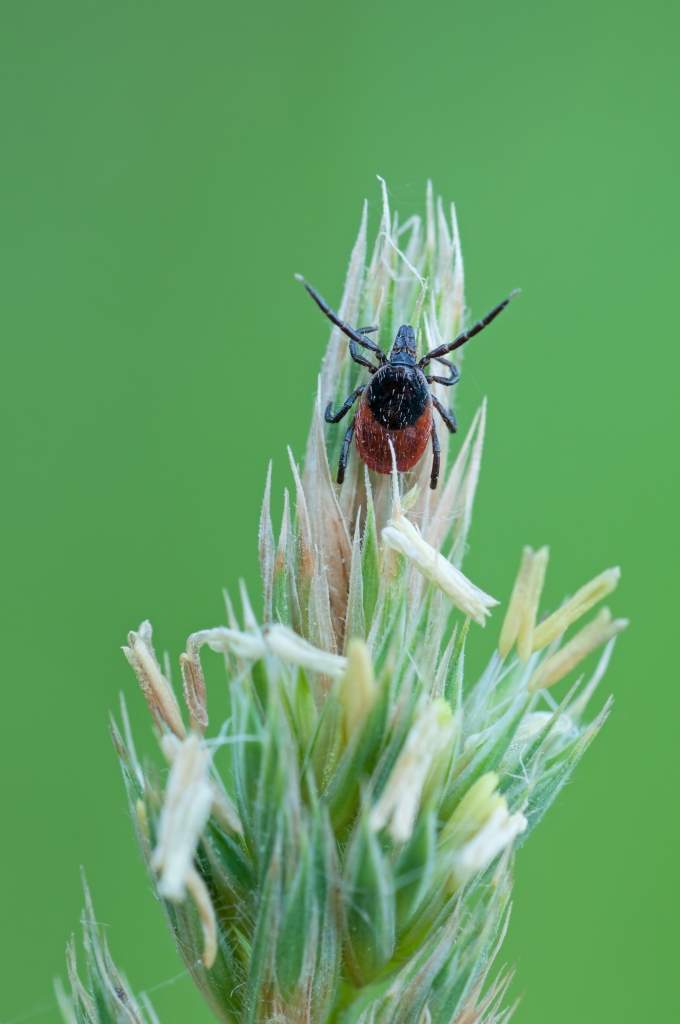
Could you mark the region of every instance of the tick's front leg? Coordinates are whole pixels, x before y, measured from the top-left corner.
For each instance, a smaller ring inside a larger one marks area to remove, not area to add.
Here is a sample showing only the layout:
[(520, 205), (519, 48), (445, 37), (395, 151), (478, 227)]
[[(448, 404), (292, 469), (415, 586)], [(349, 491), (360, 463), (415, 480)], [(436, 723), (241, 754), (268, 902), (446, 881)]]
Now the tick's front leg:
[(365, 389), (366, 385), (360, 385), (349, 395), (340, 409), (336, 413), (331, 413), (332, 403), (329, 402), (326, 409), (324, 418), (327, 423), (337, 423), (343, 418), (352, 406), (358, 397), (362, 394)]

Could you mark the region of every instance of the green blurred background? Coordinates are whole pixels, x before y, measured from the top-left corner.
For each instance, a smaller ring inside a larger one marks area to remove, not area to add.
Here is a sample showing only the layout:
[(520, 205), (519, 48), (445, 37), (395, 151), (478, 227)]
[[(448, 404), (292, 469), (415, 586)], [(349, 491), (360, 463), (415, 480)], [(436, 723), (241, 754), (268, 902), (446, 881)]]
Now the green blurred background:
[[(490, 433), (467, 569), (488, 591), (507, 596), (522, 543), (551, 543), (550, 603), (605, 566), (622, 562), (625, 577), (612, 606), (634, 622), (616, 652), (607, 685), (616, 692), (615, 714), (566, 793), (521, 856), (507, 959), (517, 964), (524, 1024), (677, 1019), (677, 790), (678, 680), (669, 630), (677, 635), (677, 333), (678, 7), (664, 2), (472, 3), (236, 4), (139, 0), (4, 0), (0, 17), (2, 155), (0, 169), (3, 388), (1, 414), (3, 581), (2, 899), (0, 1021), (56, 1020), (50, 979), (63, 971), (63, 946), (81, 911), (79, 865), (85, 865), (113, 950), (137, 988), (150, 991), (164, 1024), (209, 1018), (178, 962), (135, 851), (106, 716), (124, 688), (143, 737), (147, 718), (119, 649), (127, 630), (149, 615), (160, 647), (178, 653), (190, 631), (222, 621), (221, 587), (242, 577), (257, 586), (256, 526), (266, 462), (274, 457), (277, 489), (287, 482), (285, 442), (301, 454), (325, 328), (291, 276), (300, 269), (336, 302), (364, 195), (377, 222), (379, 172), (402, 215), (421, 210), (426, 178), (457, 203), (466, 261), (468, 306), (478, 315), (517, 284), (524, 292), (499, 330), (469, 351), (458, 399), (463, 424), (485, 393), (490, 399)], [(494, 636), (479, 634), (475, 642), (488, 652)]]

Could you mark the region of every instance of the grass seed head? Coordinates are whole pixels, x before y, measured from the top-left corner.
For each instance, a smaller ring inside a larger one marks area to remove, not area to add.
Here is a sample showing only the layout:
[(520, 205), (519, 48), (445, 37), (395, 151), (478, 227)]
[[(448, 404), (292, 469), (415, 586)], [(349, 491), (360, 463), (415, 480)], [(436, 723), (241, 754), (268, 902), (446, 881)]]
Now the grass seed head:
[[(138, 839), (181, 955), (217, 1019), (252, 1024), (272, 1022), (379, 1021), (411, 1020), (429, 1024), (501, 1024), (512, 1010), (502, 1007), (509, 976), (488, 977), (509, 920), (513, 848), (538, 825), (606, 719), (610, 704), (588, 715), (623, 623), (605, 611), (563, 643), (563, 634), (617, 585), (619, 570), (603, 572), (542, 621), (539, 616), (549, 550), (526, 548), (501, 622), (494, 599), (463, 573), (485, 438), (485, 401), (460, 439), (442, 435), (442, 477), (437, 491), (430, 490), (427, 459), (403, 477), (370, 474), (353, 453), (340, 490), (331, 474), (341, 440), (321, 415), (329, 401), (337, 405), (363, 378), (339, 329), (332, 328), (320, 370), (303, 470), (292, 452), (280, 530), (275, 534), (270, 506), (276, 477), (269, 467), (257, 534), (262, 581), (262, 610), (257, 614), (243, 585), (239, 613), (228, 595), (226, 622), (191, 634), (180, 662), (189, 730), (169, 678), (154, 654), (148, 622), (130, 636), (125, 652), (148, 704), (161, 750), (160, 767), (138, 760), (125, 707), (112, 731)], [(427, 189), (424, 216), (398, 217), (381, 180), (382, 208), (377, 234), (370, 252), (365, 208), (337, 309), (351, 324), (379, 324), (375, 338), (386, 348), (401, 323), (413, 324), (422, 352), (453, 338), (465, 322), (463, 261), (456, 213)], [(153, 1022), (152, 1012), (119, 983), (128, 1012), (99, 1012), (101, 992), (118, 975), (91, 930), (86, 947), (88, 978), (81, 982), (69, 951), (70, 996), (60, 991), (61, 1010), (68, 1024), (109, 1020)], [(227, 705), (223, 723), (216, 725), (202, 662), (219, 653), (227, 681), (214, 706)], [(479, 674), (470, 671), (467, 645), (485, 643), (471, 621), (498, 632), (498, 647)], [(592, 675), (574, 682), (558, 705), (547, 692), (603, 644), (605, 649)], [(449, 404), (445, 387), (435, 383), (435, 393)]]

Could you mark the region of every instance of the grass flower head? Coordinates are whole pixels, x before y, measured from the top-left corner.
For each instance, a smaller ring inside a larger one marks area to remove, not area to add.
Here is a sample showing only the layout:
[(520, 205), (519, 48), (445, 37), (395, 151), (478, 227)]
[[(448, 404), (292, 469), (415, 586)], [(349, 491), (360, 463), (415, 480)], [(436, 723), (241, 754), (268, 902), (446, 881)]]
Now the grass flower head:
[[(259, 615), (242, 587), (239, 613), (228, 598), (224, 622), (192, 633), (180, 658), (183, 707), (155, 653), (149, 624), (130, 634), (125, 652), (148, 703), (165, 770), (161, 772), (137, 758), (125, 706), (112, 729), (139, 844), (182, 958), (218, 1020), (254, 1024), (274, 1021), (406, 1024), (501, 1024), (511, 1011), (503, 1005), (509, 976), (490, 973), (508, 923), (514, 850), (529, 836), (568, 779), (608, 713), (609, 701), (592, 717), (589, 708), (623, 623), (603, 611), (585, 627), (577, 622), (615, 588), (619, 570), (607, 570), (541, 619), (548, 550), (525, 548), (514, 590), (500, 602), (462, 572), (486, 433), (486, 407), (483, 403), (460, 441), (442, 437), (442, 477), (437, 491), (430, 490), (427, 459), (403, 477), (370, 474), (353, 452), (342, 488), (332, 480), (341, 438), (321, 413), (360, 385), (366, 372), (349, 358), (347, 338), (334, 326), (323, 358), (303, 467), (290, 453), (290, 477), (278, 530), (271, 516), (272, 470), (268, 474), (258, 536), (263, 593)], [(366, 210), (351, 255), (339, 312), (347, 322), (379, 324), (378, 339), (388, 345), (400, 323), (414, 324), (422, 351), (452, 339), (465, 322), (463, 261), (455, 212), (427, 192), (425, 214), (403, 221), (390, 209), (384, 184), (382, 215), (374, 246), (368, 250)], [(71, 995), (59, 994), (67, 1022), (154, 1020), (151, 1009), (135, 1002), (90, 930), (87, 981), (80, 982), (69, 953)], [(224, 721), (213, 725), (203, 663), (217, 653), (225, 663), (228, 710)], [(566, 677), (596, 648), (604, 648), (592, 675), (577, 678), (559, 704), (547, 689)], [(466, 645), (488, 641), (498, 644), (479, 676), (467, 669)], [(124, 992), (125, 1014), (110, 992)]]

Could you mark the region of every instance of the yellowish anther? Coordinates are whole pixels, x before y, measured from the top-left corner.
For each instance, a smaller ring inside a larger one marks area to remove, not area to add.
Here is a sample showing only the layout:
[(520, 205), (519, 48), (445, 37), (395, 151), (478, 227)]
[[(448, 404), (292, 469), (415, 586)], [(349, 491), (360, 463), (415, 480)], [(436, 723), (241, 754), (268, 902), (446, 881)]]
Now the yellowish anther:
[(566, 644), (543, 662), (535, 672), (529, 683), (529, 688), (531, 692), (552, 686), (563, 678), (586, 657), (594, 650), (602, 646), (627, 627), (629, 620), (621, 619), (613, 620), (609, 609), (603, 609), (590, 623), (583, 628)]
[(330, 653), (315, 646), (288, 627), (277, 623), (262, 628), (245, 631), (224, 627), (217, 627), (198, 632), (189, 637), (188, 648), (197, 653), (202, 645), (207, 644), (214, 652), (231, 653), (240, 658), (254, 661), (263, 658), (269, 653), (280, 657), (284, 662), (334, 677), (340, 677), (345, 670), (347, 662), (346, 658)]
[(135, 815), (140, 836), (141, 835), (146, 843), (150, 842), (150, 831), (148, 817), (145, 803), (142, 799), (138, 799), (135, 804)]
[(499, 652), (502, 658), (507, 657), (516, 641), (518, 636), (528, 592), (534, 554), (531, 547), (527, 546), (523, 549), (520, 567), (515, 582), (508, 607), (501, 630), (499, 641)]
[(180, 665), (183, 683), (185, 702), (190, 715), (192, 729), (196, 732), (203, 733), (208, 725), (208, 719), (205, 681), (198, 653), (190, 652), (180, 654)]
[(186, 889), (192, 898), (197, 910), (201, 925), (203, 936), (203, 951), (202, 958), (204, 966), (209, 970), (214, 964), (217, 953), (217, 925), (215, 913), (208, 889), (202, 877), (193, 866), (187, 871), (186, 882)]
[(537, 626), (533, 634), (532, 651), (540, 650), (555, 640), (571, 625), (588, 612), (591, 608), (614, 590), (618, 584), (620, 577), (620, 568), (614, 567), (604, 571), (582, 587), (555, 612)]
[(480, 777), (468, 790), (442, 831), (441, 839), (444, 844), (462, 845), (484, 825), (503, 798), (496, 792), (499, 780), (498, 774), (489, 772)]
[(517, 638), (517, 648), (520, 659), (525, 662), (529, 660), (533, 647), (533, 640), (538, 609), (543, 589), (549, 554), (549, 547), (545, 546), (533, 554), (531, 567), (523, 613)]
[(499, 779), (495, 773), (489, 771), (474, 783), (465, 795), (442, 831), (441, 838), (442, 851), (447, 851), (451, 859), (451, 871), (448, 883), (448, 892), (454, 892), (480, 871), (484, 870), (527, 826), (527, 820), (521, 812), (510, 814), (506, 799), (497, 790)]
[(353, 638), (348, 645), (346, 670), (340, 682), (339, 696), (344, 712), (344, 727), (346, 740), (352, 737), (359, 730), (375, 703), (377, 690), (372, 661), (369, 650), (365, 642), (358, 638)]
[(395, 842), (406, 842), (411, 836), (428, 778), (438, 756), (450, 747), (454, 736), (455, 720), (448, 702), (443, 699), (436, 699), (426, 706), (417, 717), (406, 738), (405, 742), (383, 790), (370, 815), (369, 821), (373, 830), (378, 831), (386, 826)]
[(531, 654), (537, 612), (543, 587), (549, 554), (548, 548), (544, 547), (535, 553), (528, 545), (523, 551), (521, 562), (499, 639), (499, 652), (503, 658), (507, 657), (516, 642), (519, 657), (526, 662)]
[(264, 636), (268, 650), (279, 657), (285, 662), (327, 675), (334, 678), (342, 675), (346, 669), (347, 661), (345, 657), (334, 654), (315, 646), (286, 626), (277, 623), (265, 627)]
[(186, 733), (178, 703), (171, 686), (161, 670), (152, 645), (152, 629), (149, 621), (144, 621), (137, 632), (133, 631), (128, 635), (129, 647), (123, 647), (123, 651), (129, 663), (134, 670), (147, 703), (152, 714), (160, 727), (166, 726), (180, 739), (184, 738)]
[(483, 627), (493, 607), (499, 602), (473, 584), (467, 577), (435, 548), (427, 542), (417, 528), (401, 511), (397, 505), (398, 495), (393, 504), (398, 508), (382, 531), (382, 540), (385, 547), (398, 552), (405, 557), (416, 569), (448, 595), (454, 605)]
[(213, 789), (210, 778), (210, 754), (199, 735), (192, 733), (182, 742), (177, 744), (172, 759), (172, 765), (165, 792), (158, 828), (157, 842), (152, 858), (152, 866), (159, 876), (158, 891), (166, 899), (180, 903), (184, 899), (187, 883), (201, 834), (209, 819), (213, 798)]
[[(236, 809), (221, 785), (211, 778), (210, 783), (212, 795), (211, 813), (226, 832), (232, 831), (242, 836), (243, 829)], [(182, 744), (173, 734), (165, 733), (160, 739), (160, 747), (169, 765), (173, 765), (177, 756), (182, 751)]]

